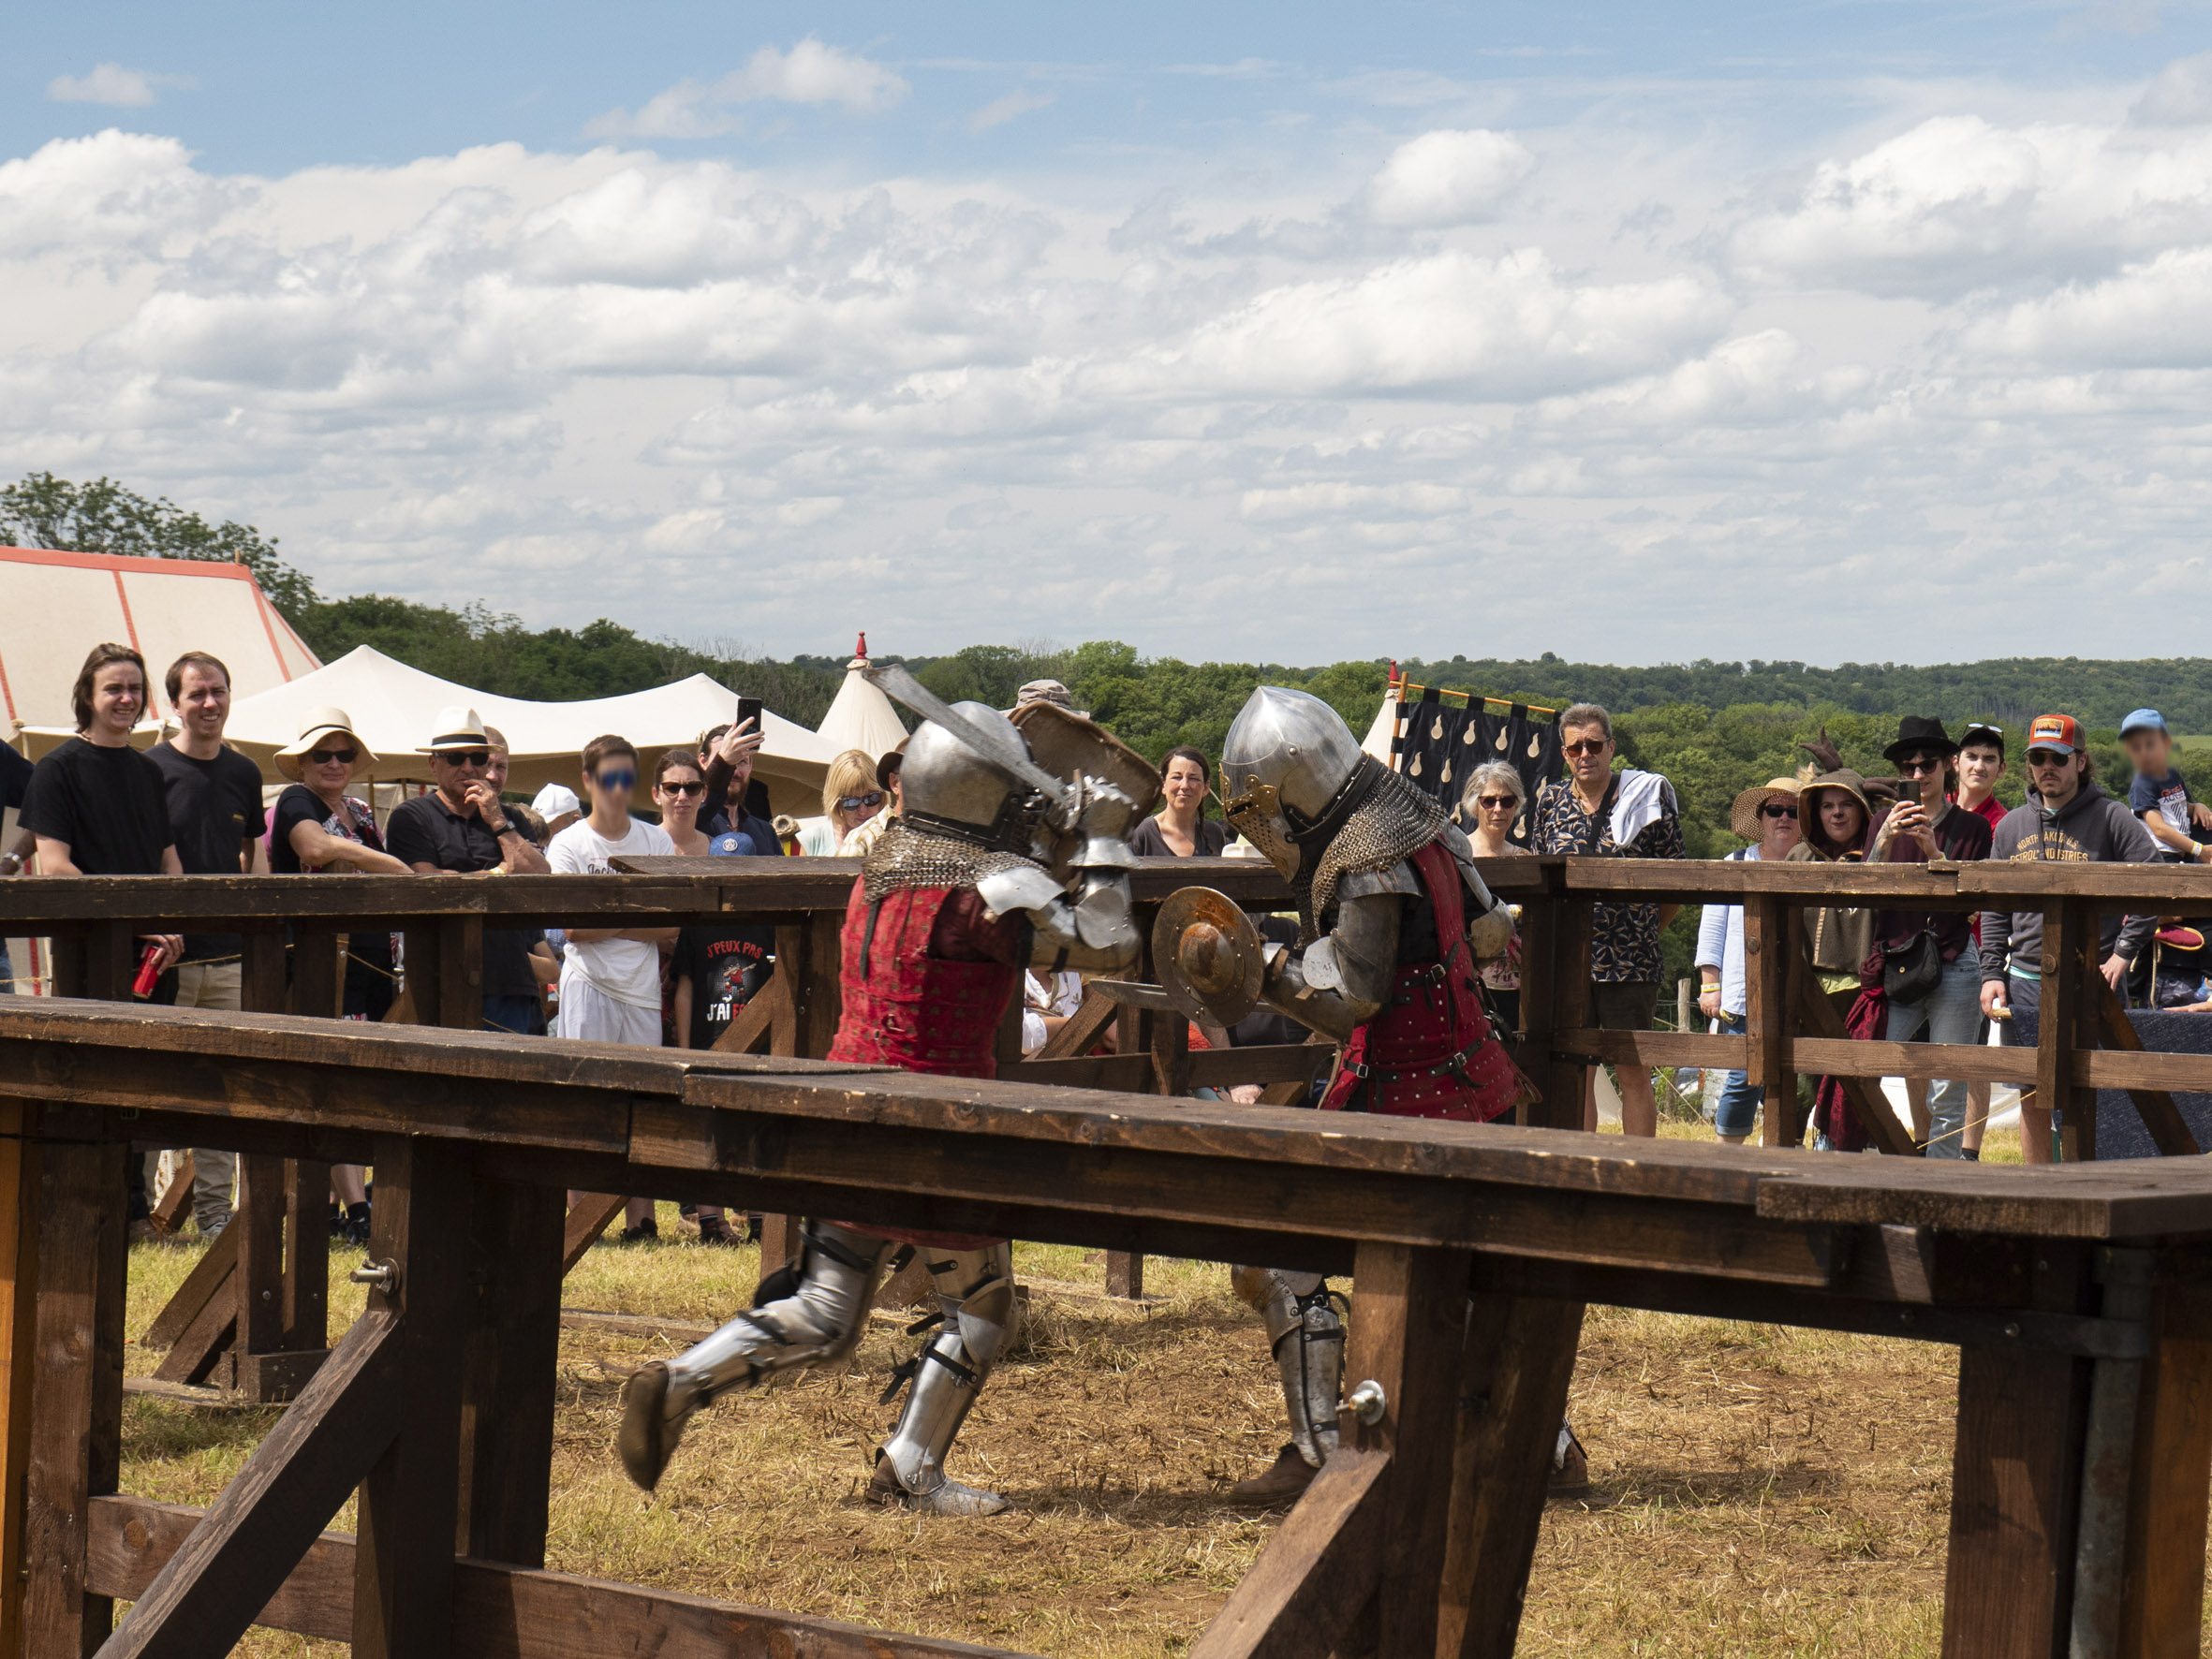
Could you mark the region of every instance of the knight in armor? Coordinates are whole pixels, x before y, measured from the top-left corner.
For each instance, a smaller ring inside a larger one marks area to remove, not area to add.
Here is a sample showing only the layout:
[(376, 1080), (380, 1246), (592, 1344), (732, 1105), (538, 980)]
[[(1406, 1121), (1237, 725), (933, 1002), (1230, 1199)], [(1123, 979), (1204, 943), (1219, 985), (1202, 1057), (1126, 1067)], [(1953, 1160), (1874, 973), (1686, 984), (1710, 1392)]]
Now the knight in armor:
[[(913, 733), (903, 768), (904, 813), (871, 848), (849, 898), (842, 932), (840, 1025), (828, 1057), (938, 1075), (992, 1078), (1000, 1024), (1031, 964), (1113, 973), (1132, 963), (1141, 947), (1131, 914), (1126, 834), (1143, 803), (1113, 784), (1080, 774), (1052, 797), (1022, 731), (1003, 714), (977, 702), (954, 707), (961, 737), (932, 720)], [(908, 1387), (897, 1427), (877, 1452), (868, 1496), (923, 1513), (980, 1518), (1008, 1509), (1007, 1498), (951, 1479), (944, 1466), (952, 1443), (1000, 1352), (1015, 1300), (1008, 1240), (809, 1218), (796, 1263), (763, 1279), (752, 1307), (672, 1360), (646, 1364), (628, 1381), (617, 1449), (629, 1477), (648, 1491), (656, 1487), (692, 1413), (717, 1398), (783, 1373), (842, 1359), (856, 1346), (887, 1261), (897, 1250), (920, 1251), (935, 1284), (940, 1316), (925, 1346), (892, 1379)]]
[[(1469, 841), (1429, 797), (1364, 752), (1330, 706), (1304, 691), (1261, 686), (1229, 729), (1221, 765), (1226, 818), (1290, 880), (1301, 918), (1298, 947), (1268, 945), (1261, 1000), (1342, 1044), (1338, 1071), (1320, 1108), (1482, 1123), (1511, 1112), (1532, 1090), (1491, 1032), (1478, 991), (1477, 961), (1503, 955), (1512, 924), (1477, 873)], [(1284, 1387), (1291, 1435), (1272, 1469), (1234, 1487), (1234, 1499), (1273, 1504), (1301, 1492), (1335, 1446), (1345, 1331), (1338, 1299), (1320, 1275), (1240, 1266), (1231, 1285), (1263, 1317)]]

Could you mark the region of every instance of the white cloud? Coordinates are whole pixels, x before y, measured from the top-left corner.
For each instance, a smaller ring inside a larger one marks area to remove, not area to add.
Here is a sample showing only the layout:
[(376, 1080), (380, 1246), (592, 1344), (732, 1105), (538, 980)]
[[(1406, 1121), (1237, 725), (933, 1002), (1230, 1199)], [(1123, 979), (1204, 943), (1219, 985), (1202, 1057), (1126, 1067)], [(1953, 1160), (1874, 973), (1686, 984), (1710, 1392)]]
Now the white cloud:
[(2040, 124), (2008, 129), (1973, 114), (1932, 118), (1848, 161), (1821, 163), (1794, 206), (1751, 217), (1734, 230), (1729, 248), (1740, 270), (1765, 282), (1830, 283), (1882, 293), (1956, 294), (1975, 287), (2112, 266), (2131, 253), (2161, 246), (2175, 238), (2212, 235), (2212, 132), (2195, 129), (2146, 143), (2116, 128)]
[(2212, 120), (2212, 51), (2177, 60), (2166, 66), (2149, 83), (2130, 112), (2131, 122), (2146, 126), (2195, 125)]
[(1054, 101), (1053, 96), (1025, 88), (1018, 88), (978, 109), (966, 121), (967, 130), (972, 134), (979, 134), (1007, 123), (1024, 114), (1048, 107)]
[(1534, 155), (1512, 135), (1481, 130), (1434, 130), (1398, 147), (1369, 184), (1366, 208), (1373, 218), (1387, 225), (1434, 227), (1462, 224), (1489, 215), (1508, 193), (1535, 169)]
[(114, 63), (101, 63), (84, 76), (59, 75), (48, 83), (47, 95), (51, 101), (90, 103), (120, 108), (148, 108), (157, 101), (156, 88), (164, 86), (188, 90), (197, 85), (191, 77), (156, 74), (129, 68)]
[[(1625, 157), (1611, 126), (1332, 132), (1329, 165), (1269, 167), (946, 180), (910, 163), (833, 188), (818, 167), (754, 169), (611, 146), (574, 155), (494, 145), (385, 167), (325, 167), (260, 181), (202, 169), (176, 139), (108, 131), (0, 164), (0, 478), (37, 467), (113, 477), (269, 530), (332, 588), (499, 602), (543, 623), (608, 614), (676, 637), (743, 636), (790, 652), (896, 618), (887, 649), (929, 650), (992, 637), (1128, 638), (1155, 650), (1288, 658), (1525, 645), (1636, 658), (1744, 649), (1823, 659), (1894, 649), (1897, 615), (1927, 616), (1930, 655), (1959, 649), (1939, 621), (1969, 592), (2000, 632), (2066, 594), (2080, 652), (2132, 639), (2135, 583), (2196, 560), (2212, 497), (2200, 427), (2212, 393), (2212, 222), (2203, 213), (2204, 126), (2123, 125), (2108, 120), (1912, 115), (1825, 163), (1700, 142)], [(736, 120), (747, 86), (794, 86), (794, 48), (764, 80), (700, 82), (656, 119)], [(1570, 622), (1528, 573), (1569, 558), (1592, 598)]]
[(696, 139), (731, 132), (738, 125), (730, 107), (759, 100), (811, 105), (837, 104), (855, 113), (877, 113), (899, 102), (909, 86), (895, 71), (808, 37), (787, 51), (762, 45), (742, 67), (711, 83), (688, 79), (656, 95), (634, 114), (619, 109), (596, 119), (585, 127), (589, 136)]
[(18, 257), (57, 250), (82, 257), (130, 249), (151, 255), (168, 236), (208, 228), (226, 208), (250, 194), (250, 186), (207, 177), (193, 169), (189, 153), (176, 139), (130, 134), (110, 129), (87, 138), (52, 140), (30, 156), (0, 162), (0, 247)]

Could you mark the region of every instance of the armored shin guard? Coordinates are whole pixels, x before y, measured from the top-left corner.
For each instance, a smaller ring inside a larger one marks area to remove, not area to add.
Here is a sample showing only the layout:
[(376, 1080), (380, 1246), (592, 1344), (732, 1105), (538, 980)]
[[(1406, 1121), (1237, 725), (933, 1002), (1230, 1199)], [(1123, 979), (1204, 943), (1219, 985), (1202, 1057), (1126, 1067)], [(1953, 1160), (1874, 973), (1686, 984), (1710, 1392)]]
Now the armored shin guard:
[(999, 1244), (981, 1251), (929, 1252), (929, 1265), (940, 1304), (942, 1325), (913, 1364), (908, 1396), (896, 1429), (880, 1452), (872, 1491), (879, 1501), (897, 1503), (924, 1512), (971, 1517), (995, 1514), (1010, 1506), (1004, 1497), (948, 1478), (944, 1460), (1003, 1344), (1014, 1300), (1010, 1245)]
[(1293, 1446), (1310, 1467), (1319, 1468), (1338, 1445), (1337, 1413), (1343, 1368), (1345, 1331), (1334, 1297), (1320, 1275), (1243, 1267), (1233, 1270), (1232, 1285), (1238, 1296), (1262, 1314), (1284, 1389)]
[(654, 1490), (691, 1413), (727, 1391), (749, 1387), (776, 1373), (836, 1359), (851, 1350), (861, 1335), (881, 1262), (891, 1247), (889, 1241), (830, 1223), (809, 1222), (799, 1268), (764, 1285), (772, 1298), (734, 1318), (671, 1362), (652, 1362), (634, 1374), (627, 1387), (617, 1449), (631, 1478), (646, 1490)]

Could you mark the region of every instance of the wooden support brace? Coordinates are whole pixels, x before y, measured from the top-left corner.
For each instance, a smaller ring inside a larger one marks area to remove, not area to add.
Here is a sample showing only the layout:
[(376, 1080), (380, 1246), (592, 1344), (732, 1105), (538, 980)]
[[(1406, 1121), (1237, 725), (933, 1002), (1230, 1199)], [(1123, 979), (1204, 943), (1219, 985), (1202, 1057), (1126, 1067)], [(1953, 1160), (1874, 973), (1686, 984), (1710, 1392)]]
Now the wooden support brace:
[[(1878, 1151), (1890, 1155), (1915, 1156), (1921, 1153), (1907, 1127), (1898, 1122), (1877, 1080), (1864, 1078), (1837, 1077), (1849, 1106), (1867, 1130)], [(1812, 1037), (1848, 1041), (1846, 1027), (1811, 974), (1792, 975), (1799, 1018)]]
[[(2127, 1091), (2161, 1156), (2194, 1156), (2202, 1151), (2172, 1094), (2163, 1091), (2132, 1088)], [(2145, 1052), (2143, 1042), (2119, 998), (2099, 974), (2089, 988), (2096, 1004), (2098, 1031), (2106, 1049), (2131, 1052)]]
[(591, 1193), (581, 1193), (568, 1211), (565, 1220), (560, 1270), (564, 1276), (578, 1265), (627, 1204), (627, 1196)]
[(1053, 1060), (1087, 1055), (1113, 1023), (1119, 1006), (1094, 989), (1086, 988), (1083, 1001), (1077, 1009), (1059, 1029), (1049, 1036), (1044, 1046), (1033, 1059)]
[(37, 1354), (36, 1301), (37, 1272), (39, 1148), (23, 1134), (39, 1109), (35, 1102), (0, 1096), (0, 1654), (15, 1655), (22, 1652), (22, 1618), (26, 1580), (22, 1495), (26, 1486)]
[(1381, 1568), (1382, 1510), (1390, 1456), (1348, 1447), (1331, 1456), (1231, 1595), (1193, 1646), (1189, 1659), (1325, 1659), (1376, 1591)]
[(2212, 1291), (2203, 1285), (2167, 1283), (2158, 1287), (2152, 1306), (2153, 1349), (2143, 1368), (2132, 1470), (2118, 1652), (2125, 1659), (2162, 1659), (2199, 1652), (2205, 1603), (2208, 1489), (2212, 1489)]
[(295, 1568), (355, 1486), (391, 1443), (401, 1420), (409, 1381), (397, 1362), (403, 1317), (377, 1297), (310, 1383), (134, 1604), (122, 1625), (99, 1651), (100, 1659), (198, 1659), (229, 1651)]
[(461, 1412), (456, 1553), (535, 1567), (544, 1565), (554, 1429), (564, 1231), (561, 1189), (478, 1179), (467, 1207), (472, 1234), (467, 1270), (469, 1304)]
[(159, 1199), (152, 1208), (150, 1221), (156, 1233), (166, 1237), (176, 1234), (190, 1212), (196, 1171), (194, 1155), (187, 1150), (173, 1159), (170, 1182)]

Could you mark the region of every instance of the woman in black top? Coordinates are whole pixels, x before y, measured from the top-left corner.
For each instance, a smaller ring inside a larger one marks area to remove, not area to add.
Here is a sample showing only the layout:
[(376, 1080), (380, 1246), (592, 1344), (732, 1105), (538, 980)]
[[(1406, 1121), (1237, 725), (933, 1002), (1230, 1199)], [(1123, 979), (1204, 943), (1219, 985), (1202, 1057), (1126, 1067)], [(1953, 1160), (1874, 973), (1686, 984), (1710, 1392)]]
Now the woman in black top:
[[(377, 759), (354, 733), (344, 710), (325, 707), (307, 715), (300, 740), (273, 756), (280, 771), (298, 780), (281, 794), (273, 812), (269, 844), (271, 867), (275, 874), (312, 874), (336, 870), (371, 874), (412, 874), (410, 867), (386, 851), (370, 804), (346, 793), (356, 770)], [(393, 1001), (395, 962), (391, 932), (354, 932), (348, 939), (344, 1011), (348, 1019), (379, 1020)]]
[(1210, 763), (1199, 749), (1178, 745), (1162, 757), (1163, 804), (1160, 813), (1141, 822), (1128, 835), (1129, 847), (1140, 857), (1221, 857), (1231, 837), (1228, 825), (1219, 820), (1208, 820), (1202, 816), (1211, 780)]

